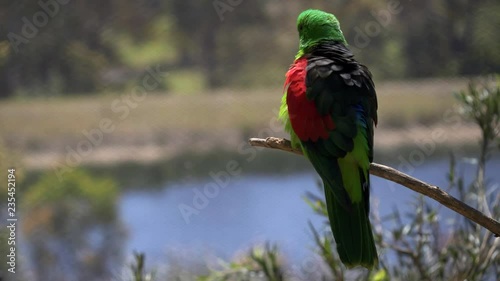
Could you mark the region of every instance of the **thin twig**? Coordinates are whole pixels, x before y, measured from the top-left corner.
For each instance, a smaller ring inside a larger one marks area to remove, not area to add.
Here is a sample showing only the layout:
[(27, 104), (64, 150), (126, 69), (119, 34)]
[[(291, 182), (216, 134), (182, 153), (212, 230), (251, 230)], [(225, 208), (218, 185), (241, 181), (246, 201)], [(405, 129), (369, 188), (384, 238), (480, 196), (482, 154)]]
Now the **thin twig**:
[[(443, 205), (482, 226), (492, 232), (496, 237), (500, 237), (500, 223), (492, 218), (487, 216), (474, 208), (448, 194), (448, 193), (436, 186), (428, 184), (418, 179), (412, 177), (397, 170), (387, 166), (375, 163), (371, 163), (370, 170), (371, 174), (399, 184), (435, 200)], [(292, 148), (290, 141), (286, 139), (271, 137), (266, 138), (267, 139), (253, 138), (249, 139), (249, 143), (253, 146), (264, 147), (276, 149), (294, 153), (302, 156), (302, 150)]]

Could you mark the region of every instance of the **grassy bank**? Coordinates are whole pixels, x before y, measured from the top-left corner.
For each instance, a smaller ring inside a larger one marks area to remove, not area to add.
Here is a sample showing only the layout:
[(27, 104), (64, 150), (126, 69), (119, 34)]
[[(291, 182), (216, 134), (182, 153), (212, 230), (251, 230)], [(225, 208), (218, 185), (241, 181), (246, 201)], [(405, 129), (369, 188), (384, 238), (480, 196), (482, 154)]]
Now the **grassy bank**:
[[(211, 173), (219, 173), (225, 170), (229, 162), (233, 163), (240, 172), (239, 176), (264, 175), (288, 175), (312, 170), (311, 165), (304, 157), (285, 152), (268, 149), (256, 149), (245, 147), (246, 155), (222, 146), (209, 151), (203, 152), (185, 152), (169, 158), (165, 158), (145, 163), (134, 161), (124, 161), (113, 163), (86, 163), (78, 167), (90, 171), (93, 175), (110, 177), (117, 181), (121, 188), (162, 188), (167, 183), (196, 181), (200, 180), (204, 181), (209, 178)], [(437, 145), (432, 153), (428, 154), (416, 145), (409, 143), (409, 144), (391, 149), (380, 149), (376, 150), (374, 161), (395, 167), (412, 161), (410, 155), (415, 152), (424, 155), (424, 160), (435, 160), (448, 157), (452, 153), (457, 156), (471, 156), (477, 154), (477, 150), (474, 144), (453, 147), (443, 144)], [(29, 186), (48, 170), (44, 169), (33, 169), (26, 172), (24, 185)], [(70, 173), (75, 170), (69, 170)]]
[[(0, 136), (7, 150), (19, 152), (29, 168), (48, 168), (59, 162), (64, 162), (69, 150), (77, 150), (81, 143), (94, 139), (91, 153), (83, 157), (81, 164), (106, 165), (113, 166), (118, 163), (137, 162), (143, 164), (165, 159), (171, 159), (187, 153), (205, 153), (222, 148), (227, 151), (234, 151), (250, 136), (255, 136), (271, 127), (280, 103), (282, 88), (260, 90), (224, 90), (202, 94), (160, 93), (150, 93), (141, 101), (134, 99), (131, 92), (98, 96), (81, 96), (74, 98), (57, 97), (48, 99), (10, 100), (0, 102)], [(377, 84), (379, 104), (379, 126), (376, 133), (376, 146), (381, 149), (411, 145), (413, 139), (425, 137), (440, 128), (454, 132), (443, 120), (443, 113), (453, 109), (455, 102), (452, 93), (464, 88), (467, 79), (449, 79), (445, 80), (430, 80), (383, 82)], [(474, 139), (476, 133), (464, 125), (460, 135), (449, 139), (453, 140)]]

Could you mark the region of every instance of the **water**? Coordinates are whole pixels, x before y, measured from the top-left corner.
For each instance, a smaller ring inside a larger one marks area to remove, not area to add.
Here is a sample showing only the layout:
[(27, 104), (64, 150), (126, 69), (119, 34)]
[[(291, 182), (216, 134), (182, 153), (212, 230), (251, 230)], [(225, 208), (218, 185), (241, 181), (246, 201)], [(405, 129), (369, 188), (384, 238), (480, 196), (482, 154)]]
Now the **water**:
[[(179, 208), (180, 205), (195, 207), (193, 200), (196, 189), (203, 193), (203, 188), (214, 182), (210, 178), (203, 182), (196, 182), (169, 184), (159, 191), (128, 191), (121, 197), (119, 214), (128, 231), (126, 253), (130, 253), (134, 250), (144, 252), (152, 264), (162, 264), (168, 253), (175, 255), (187, 251), (199, 259), (208, 256), (229, 259), (255, 245), (268, 241), (278, 244), (282, 252), (292, 261), (299, 261), (310, 255), (314, 246), (308, 220), (317, 228), (323, 225), (324, 219), (314, 213), (302, 198), (308, 191), (320, 195), (316, 183), (318, 179), (314, 171), (304, 173), (281, 176), (260, 176), (246, 175), (232, 177), (225, 188), (208, 190), (208, 195), (212, 196), (204, 202), (198, 198), (198, 208), (207, 205), (203, 208), (191, 209), (194, 213), (183, 216)], [(381, 218), (389, 214), (396, 208), (403, 212), (411, 210), (410, 202), (416, 193), (408, 189), (379, 178), (372, 176), (372, 205), (377, 205)], [(424, 165), (416, 167), (412, 175), (426, 182), (445, 188), (447, 185), (448, 159), (428, 161)], [(491, 183), (500, 183), (500, 159), (496, 158), (488, 163), (487, 176)], [(457, 166), (460, 173), (468, 180), (472, 179), (476, 170), (476, 165), (466, 161), (460, 161)], [(443, 216), (451, 216), (452, 212), (443, 207)]]

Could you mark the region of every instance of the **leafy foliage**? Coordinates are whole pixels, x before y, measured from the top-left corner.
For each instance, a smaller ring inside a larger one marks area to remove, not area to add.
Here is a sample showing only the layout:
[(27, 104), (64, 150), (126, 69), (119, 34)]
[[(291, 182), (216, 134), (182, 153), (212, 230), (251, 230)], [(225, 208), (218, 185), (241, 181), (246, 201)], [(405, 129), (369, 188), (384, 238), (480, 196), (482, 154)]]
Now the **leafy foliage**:
[(121, 240), (120, 229), (116, 216), (116, 204), (118, 193), (117, 185), (113, 180), (106, 178), (97, 178), (82, 170), (75, 170), (68, 174), (61, 180), (53, 173), (48, 173), (43, 176), (23, 194), (22, 206), (23, 214), (23, 233), (30, 246), (30, 258), (36, 261), (34, 269), (38, 277), (47, 280), (60, 280), (76, 273), (81, 280), (99, 280), (110, 276), (114, 260), (120, 255)]
[(247, 255), (233, 262), (229, 263), (220, 262), (222, 269), (212, 270), (210, 274), (205, 276), (199, 277), (198, 281), (236, 281), (257, 280), (280, 281), (285, 281), (284, 276), (283, 265), (280, 259), (277, 247), (268, 244), (263, 247), (256, 247), (251, 249)]
[(134, 281), (150, 281), (154, 280), (153, 274), (150, 274), (146, 273), (145, 266), (145, 255), (142, 253), (134, 253), (134, 263), (131, 264), (130, 267), (133, 275)]
[(468, 91), (462, 91), (455, 94), (456, 98), (460, 101), (461, 105), (460, 111), (465, 118), (473, 121), (480, 127), (482, 134), (483, 132), (482, 140), (487, 142), (492, 141), (500, 134), (500, 76), (494, 76), (479, 82), (471, 82), (468, 87)]

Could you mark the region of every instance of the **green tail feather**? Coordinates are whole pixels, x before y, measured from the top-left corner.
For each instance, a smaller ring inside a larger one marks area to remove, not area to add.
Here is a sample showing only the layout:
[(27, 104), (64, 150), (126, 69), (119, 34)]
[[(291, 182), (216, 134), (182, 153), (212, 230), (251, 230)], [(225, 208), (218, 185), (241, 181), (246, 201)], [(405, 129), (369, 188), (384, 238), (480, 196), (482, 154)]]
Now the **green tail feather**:
[(378, 257), (369, 218), (369, 176), (368, 172), (369, 164), (367, 153), (361, 153), (364, 146), (355, 140), (356, 145), (352, 152), (341, 158), (333, 159), (323, 154), (317, 143), (307, 142), (301, 142), (304, 154), (311, 162), (323, 181), (324, 185), (327, 209), (331, 227), (337, 246), (337, 251), (342, 262), (348, 267), (363, 266), (370, 269), (378, 265)]
[(332, 230), (337, 246), (337, 251), (342, 262), (348, 267), (354, 267), (360, 265), (370, 269), (378, 265), (378, 257), (372, 232), (371, 226), (365, 206), (364, 202), (354, 203), (351, 209), (349, 210), (339, 204), (332, 193), (333, 189), (325, 184), (325, 192), (328, 214)]

